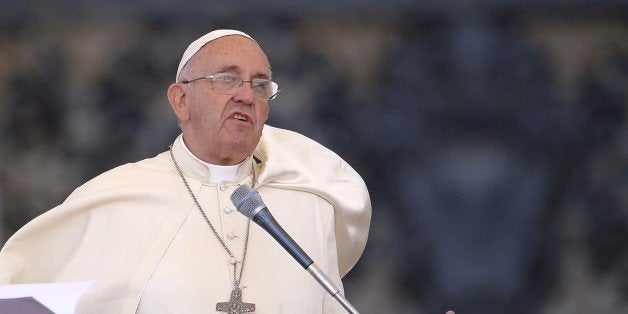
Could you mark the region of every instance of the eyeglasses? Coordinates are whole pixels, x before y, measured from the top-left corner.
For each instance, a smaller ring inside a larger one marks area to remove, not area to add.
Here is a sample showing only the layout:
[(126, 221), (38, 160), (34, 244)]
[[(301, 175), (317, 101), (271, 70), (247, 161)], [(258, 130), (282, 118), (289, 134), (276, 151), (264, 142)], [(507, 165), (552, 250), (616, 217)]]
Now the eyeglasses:
[(242, 86), (244, 82), (250, 83), (252, 92), (255, 98), (266, 100), (270, 100), (276, 98), (277, 95), (281, 88), (276, 82), (261, 78), (253, 78), (249, 80), (245, 80), (241, 77), (237, 75), (229, 73), (218, 73), (190, 80), (181, 81), (182, 84), (187, 84), (198, 80), (205, 79), (211, 80), (212, 84), (212, 89), (225, 94), (236, 94), (238, 88)]

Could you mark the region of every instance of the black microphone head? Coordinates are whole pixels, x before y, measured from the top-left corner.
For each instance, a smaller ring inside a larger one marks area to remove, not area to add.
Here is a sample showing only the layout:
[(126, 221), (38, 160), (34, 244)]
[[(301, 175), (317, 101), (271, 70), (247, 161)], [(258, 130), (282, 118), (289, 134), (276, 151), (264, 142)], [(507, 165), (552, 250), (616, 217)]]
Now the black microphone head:
[(255, 216), (260, 209), (266, 207), (259, 194), (256, 190), (247, 185), (240, 185), (232, 194), (230, 198), (232, 202), (238, 211), (244, 215), (251, 219)]

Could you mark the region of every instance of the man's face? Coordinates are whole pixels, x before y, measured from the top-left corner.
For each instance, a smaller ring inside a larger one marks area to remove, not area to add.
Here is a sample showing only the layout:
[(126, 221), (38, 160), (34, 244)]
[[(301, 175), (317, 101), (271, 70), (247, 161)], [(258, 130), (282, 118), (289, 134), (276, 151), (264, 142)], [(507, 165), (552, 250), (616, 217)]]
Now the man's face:
[[(189, 115), (187, 121), (182, 120), (181, 123), (186, 144), (197, 157), (209, 163), (223, 165), (237, 164), (251, 154), (257, 145), (269, 113), (268, 101), (255, 98), (252, 93), (250, 84), (246, 82), (236, 90), (234, 96), (212, 90), (212, 81), (203, 79), (183, 85), (185, 101)], [(271, 74), (267, 58), (258, 45), (249, 39), (241, 36), (228, 36), (211, 41), (193, 57), (183, 73), (182, 79), (193, 79), (217, 73), (230, 73), (238, 75), (245, 80), (256, 78), (270, 78)]]

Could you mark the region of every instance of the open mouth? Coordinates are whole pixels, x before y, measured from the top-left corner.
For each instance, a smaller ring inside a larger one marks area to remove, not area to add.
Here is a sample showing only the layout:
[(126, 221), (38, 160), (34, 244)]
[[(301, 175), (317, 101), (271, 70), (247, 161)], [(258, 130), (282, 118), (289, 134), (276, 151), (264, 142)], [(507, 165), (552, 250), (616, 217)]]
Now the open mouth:
[(234, 119), (244, 122), (248, 122), (249, 120), (250, 119), (246, 116), (242, 114), (236, 113), (233, 115), (233, 119)]

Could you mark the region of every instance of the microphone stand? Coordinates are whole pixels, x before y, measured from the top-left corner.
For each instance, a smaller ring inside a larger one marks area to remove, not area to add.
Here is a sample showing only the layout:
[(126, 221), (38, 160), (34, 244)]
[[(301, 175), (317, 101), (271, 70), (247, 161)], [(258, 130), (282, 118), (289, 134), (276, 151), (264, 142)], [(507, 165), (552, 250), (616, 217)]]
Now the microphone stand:
[(306, 269), (339, 303), (346, 309), (348, 313), (355, 314), (360, 314), (345, 297), (340, 292), (340, 291), (332, 282), (316, 265), (317, 264), (311, 263)]

